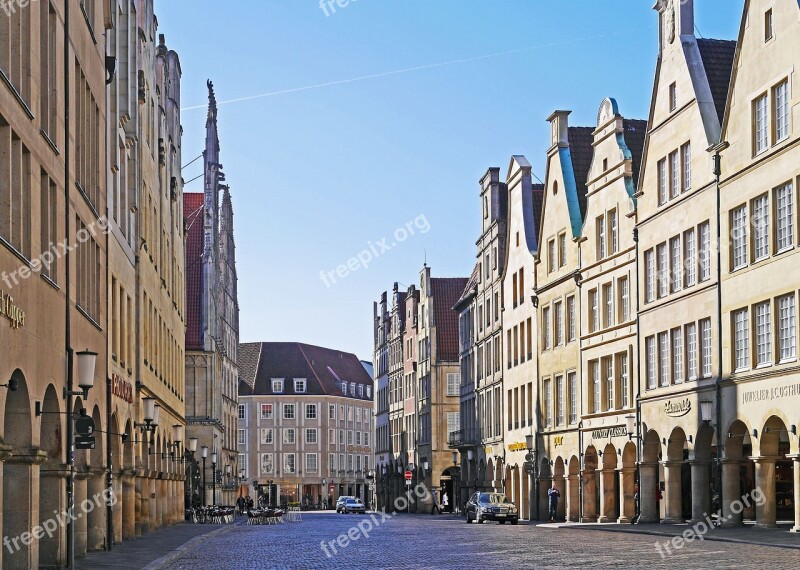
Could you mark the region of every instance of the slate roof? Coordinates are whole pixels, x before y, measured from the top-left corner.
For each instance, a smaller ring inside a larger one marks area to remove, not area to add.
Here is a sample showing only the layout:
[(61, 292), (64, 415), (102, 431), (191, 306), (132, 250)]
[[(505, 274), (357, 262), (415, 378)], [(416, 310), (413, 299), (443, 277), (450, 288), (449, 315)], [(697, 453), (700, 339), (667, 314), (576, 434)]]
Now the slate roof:
[(480, 279), (480, 266), (477, 262), (472, 273), (465, 286), (464, 289), (459, 298), (453, 307), (453, 310), (460, 312), (465, 305), (476, 293), (477, 289), (477, 285)]
[[(344, 397), (341, 387), (343, 381), (348, 383), (347, 397), (364, 401), (371, 401), (373, 397), (368, 397), (365, 389), (363, 397), (358, 397), (358, 389), (355, 396), (351, 396), (349, 387), (350, 383), (367, 386), (373, 386), (373, 380), (356, 355), (332, 349), (295, 342), (264, 342), (255, 344), (259, 351), (258, 363), (252, 391), (247, 390), (248, 385), (244, 378), (240, 384), (240, 395), (266, 395), (287, 396), (296, 394), (293, 379), (307, 379), (306, 390), (302, 395), (323, 395)], [(284, 391), (276, 393), (272, 391), (272, 378), (284, 379)], [(246, 344), (240, 344), (240, 351), (256, 350)]]
[(568, 133), (569, 147), (575, 179), (578, 200), (580, 208), (581, 220), (585, 218), (587, 206), (587, 185), (588, 175), (593, 155), (593, 127), (568, 127)]
[[(542, 213), (544, 202), (544, 184), (532, 184), (532, 191), (533, 219), (535, 226), (535, 235), (538, 242), (538, 237), (540, 232)], [(538, 243), (537, 244), (537, 251), (538, 249)]]
[(722, 125), (730, 85), (735, 52), (737, 42), (733, 40), (699, 39), (697, 41), (700, 53), (708, 80), (720, 123)]
[(458, 362), (459, 358), (459, 339), (458, 314), (453, 308), (459, 299), (467, 284), (469, 278), (431, 278), (431, 292), (433, 297), (434, 311), (434, 325), (436, 329), (436, 355), (438, 361)]
[(648, 124), (645, 120), (624, 119), (623, 124), (625, 142), (632, 155), (632, 177), (634, 184), (638, 186), (639, 176)]
[(238, 365), (239, 377), (241, 381), (247, 384), (250, 389), (254, 387), (261, 351), (261, 343), (243, 343), (239, 345), (238, 356)]
[(204, 350), (201, 327), (202, 288), (202, 274), (204, 195), (203, 193), (183, 193), (183, 213), (185, 225), (188, 229), (185, 246), (186, 316), (187, 320), (185, 338), (185, 350)]

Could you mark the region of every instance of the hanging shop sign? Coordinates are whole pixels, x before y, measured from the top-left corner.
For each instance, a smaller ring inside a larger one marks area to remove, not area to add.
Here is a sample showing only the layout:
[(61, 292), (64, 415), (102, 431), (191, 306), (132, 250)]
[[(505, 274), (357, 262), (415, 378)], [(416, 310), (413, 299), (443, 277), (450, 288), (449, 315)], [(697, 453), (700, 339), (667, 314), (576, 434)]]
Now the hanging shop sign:
[(13, 299), (10, 294), (6, 294), (0, 289), (0, 316), (5, 317), (10, 323), (12, 329), (17, 329), (25, 325), (25, 312), (20, 307), (15, 304)]
[(680, 417), (688, 414), (691, 410), (691, 400), (687, 398), (677, 401), (668, 400), (664, 405), (665, 414), (671, 417)]
[(126, 402), (131, 404), (133, 401), (133, 386), (117, 374), (112, 374), (112, 393)]
[(509, 444), (508, 449), (513, 452), (516, 451), (525, 451), (527, 450), (527, 446), (525, 442), (517, 442)]

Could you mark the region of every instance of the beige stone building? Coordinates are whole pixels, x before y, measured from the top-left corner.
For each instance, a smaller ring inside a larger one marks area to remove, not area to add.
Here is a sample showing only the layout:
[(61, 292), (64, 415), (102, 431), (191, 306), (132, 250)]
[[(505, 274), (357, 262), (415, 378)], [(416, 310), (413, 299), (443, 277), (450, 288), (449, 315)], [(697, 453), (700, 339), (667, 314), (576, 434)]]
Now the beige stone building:
[(502, 263), (502, 330), (499, 339), (504, 337), (509, 356), (504, 363), (501, 357), (500, 366), (505, 369), (503, 373), (504, 407), (504, 456), (503, 489), (510, 500), (515, 503), (522, 518), (530, 519), (533, 515), (531, 496), (531, 479), (524, 466), (527, 451), (526, 436), (538, 432), (537, 418), (538, 386), (537, 366), (538, 356), (536, 352), (538, 327), (536, 311), (532, 301), (535, 288), (535, 256), (538, 249), (538, 235), (543, 199), (543, 184), (533, 184), (532, 166), (524, 156), (512, 156), (508, 170), (506, 181), (508, 208), (505, 259)]
[[(722, 158), (721, 201), (721, 289), (722, 375), (720, 416), (714, 415), (724, 448), (721, 474), (724, 517), (730, 524), (741, 524), (743, 518), (755, 519), (758, 527), (772, 527), (779, 521), (794, 523), (793, 531), (800, 531), (800, 461), (797, 426), (800, 422), (800, 387), (798, 376), (796, 320), (800, 270), (798, 263), (798, 186), (800, 182), (800, 102), (796, 69), (800, 61), (800, 6), (792, 0), (776, 1), (750, 0), (745, 3), (720, 146)], [(729, 504), (756, 488), (764, 492), (764, 507), (737, 512)]]

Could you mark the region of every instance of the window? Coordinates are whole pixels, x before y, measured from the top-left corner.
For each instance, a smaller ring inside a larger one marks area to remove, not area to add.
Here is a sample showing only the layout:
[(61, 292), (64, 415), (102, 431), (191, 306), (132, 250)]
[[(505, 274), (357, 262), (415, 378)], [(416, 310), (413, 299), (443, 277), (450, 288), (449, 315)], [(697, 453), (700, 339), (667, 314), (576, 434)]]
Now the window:
[(447, 373), (447, 396), (460, 396), (460, 381), (459, 374), (455, 373)]
[(283, 428), (283, 444), (296, 444), (296, 433), (295, 428)]
[(671, 289), (673, 293), (681, 290), (683, 276), (681, 261), (681, 246), (680, 237), (675, 237), (670, 239), (671, 265), (672, 278), (671, 283)]
[(364, 386), (359, 384), (358, 387), (358, 396), (361, 398), (365, 397), (364, 396)]
[(342, 394), (345, 395), (347, 394), (347, 384), (346, 382), (342, 382), (341, 386)]
[(674, 82), (669, 85), (669, 111), (675, 111), (677, 106), (677, 102), (676, 83)]
[[(556, 257), (555, 240), (551, 239), (548, 242), (548, 272), (551, 273), (556, 269)], [(524, 295), (524, 292), (521, 293)]]
[(350, 383), (350, 394), (351, 396), (355, 396), (356, 392), (356, 384), (354, 383)]
[(273, 404), (261, 404), (261, 419), (273, 419)]
[(780, 141), (789, 136), (789, 105), (788, 80), (785, 80), (775, 87), (773, 91), (775, 114), (775, 125), (774, 130), (775, 142)]
[(305, 418), (312, 420), (317, 419), (317, 404), (305, 404)]
[(239, 404), (238, 407), (238, 419), (243, 420), (245, 419), (245, 405), (243, 404)]
[[(41, 221), (40, 226), (41, 248), (45, 249), (58, 241), (58, 226), (57, 217), (58, 213), (57, 204), (57, 188), (55, 182), (51, 180), (46, 171), (41, 169), (40, 204)], [(50, 264), (41, 264), (41, 273), (53, 282), (57, 280), (57, 264), (55, 258)], [(42, 95), (43, 105), (47, 97), (44, 93)], [(50, 10), (49, 3), (42, 3), (47, 6)], [(42, 30), (43, 38), (45, 35), (44, 29)], [(46, 120), (45, 116), (42, 121)]]
[(305, 457), (306, 457), (306, 464), (305, 469), (307, 473), (316, 473), (318, 469), (317, 454), (315, 453), (307, 453)]
[(687, 376), (688, 380), (696, 380), (698, 375), (697, 360), (697, 328), (695, 323), (689, 323), (686, 327), (687, 366)]
[(555, 346), (564, 345), (563, 314), (563, 306), (562, 302), (558, 302), (554, 304), (555, 318)]
[(599, 361), (595, 360), (590, 364), (592, 387), (592, 412), (595, 413), (600, 412), (601, 385), (600, 366)]
[(576, 372), (569, 372), (567, 376), (570, 396), (569, 397), (569, 421), (572, 425), (577, 422), (577, 387)]
[(559, 267), (564, 267), (567, 263), (566, 254), (567, 256), (566, 249), (566, 234), (562, 232), (559, 236), (559, 246), (558, 250), (559, 260)]
[(711, 329), (711, 319), (705, 319), (700, 322), (702, 361), (702, 373), (704, 377), (710, 377), (712, 372), (711, 368), (712, 364)]
[(676, 328), (671, 331), (672, 338), (673, 374), (673, 383), (678, 384), (683, 382), (683, 341), (681, 328)]
[(696, 281), (696, 253), (695, 232), (693, 228), (684, 233), (684, 254), (683, 267), (685, 270), (685, 286), (689, 287), (694, 285)]
[(291, 473), (291, 474), (295, 473), (295, 454), (291, 453), (284, 455), (284, 473)]
[(768, 200), (767, 195), (765, 194), (756, 198), (752, 202), (752, 208), (753, 216), (752, 220), (753, 230), (753, 248), (754, 260), (759, 260), (769, 256), (769, 223)]
[(666, 331), (658, 334), (659, 342), (659, 359), (660, 363), (659, 368), (660, 386), (668, 386), (670, 378), (669, 373), (669, 335)]
[(699, 254), (700, 274), (700, 281), (704, 281), (710, 279), (711, 275), (711, 250), (710, 223), (706, 222), (699, 226), (700, 246)]
[(657, 384), (656, 378), (655, 365), (656, 360), (655, 353), (655, 337), (647, 337), (645, 344), (646, 346), (646, 372), (648, 388), (656, 388)]
[(336, 430), (334, 429), (329, 429), (329, 436), (328, 441), (330, 446), (335, 446), (336, 442)]
[(784, 361), (795, 358), (796, 354), (795, 310), (795, 298), (793, 293), (778, 299), (779, 335), (779, 348), (780, 360)]
[(295, 404), (283, 404), (283, 419), (295, 419)]
[(603, 285), (604, 308), (603, 327), (608, 327), (613, 326), (613, 293), (611, 284)]
[(654, 253), (652, 249), (645, 252), (645, 276), (646, 298), (646, 302), (652, 302), (655, 298), (655, 268)]
[(367, 386), (366, 391), (366, 397), (370, 399), (372, 398), (372, 388), (371, 386)]
[(658, 278), (659, 292), (659, 297), (664, 297), (668, 295), (669, 280), (668, 276), (669, 270), (668, 268), (667, 245), (664, 243), (657, 245)]
[(776, 218), (777, 231), (776, 238), (776, 245), (778, 252), (790, 248), (793, 244), (793, 186), (791, 182), (780, 187), (775, 190)]
[(678, 196), (680, 188), (679, 182), (680, 172), (678, 150), (669, 153), (669, 169), (670, 179), (669, 183), (670, 189), (670, 198), (674, 198)]
[(749, 356), (748, 352), (749, 344), (749, 334), (747, 308), (733, 312), (734, 330), (735, 364), (734, 368), (737, 370), (747, 368), (749, 364)]
[(329, 419), (331, 420), (335, 420), (336, 416), (336, 405), (334, 404), (329, 404)]
[(274, 443), (273, 436), (273, 428), (261, 428), (261, 441), (263, 445), (270, 445)]
[(369, 444), (369, 432), (364, 432), (363, 437), (363, 444), (366, 446), (370, 445)]
[(623, 277), (618, 280), (618, 288), (620, 311), (620, 322), (624, 323), (628, 321), (630, 317), (630, 292), (629, 281), (627, 277)]
[(345, 444), (345, 431), (343, 430), (339, 430), (339, 444), (340, 446)]
[(551, 386), (551, 381), (547, 378), (543, 383), (544, 397), (545, 419), (545, 427), (551, 427), (552, 423), (552, 415)]
[(771, 328), (770, 305), (769, 301), (755, 305), (756, 331), (756, 366), (771, 364), (772, 360)]
[(687, 191), (691, 189), (692, 183), (691, 154), (691, 144), (688, 142), (681, 146), (680, 153), (681, 151), (681, 161), (683, 169), (682, 184), (682, 191)]
[(609, 224), (611, 252), (613, 255), (619, 251), (618, 234), (618, 219), (616, 210), (611, 210), (609, 213)]
[(305, 393), (306, 391), (306, 380), (304, 379), (295, 379), (294, 382), (294, 389), (295, 393)]
[(666, 159), (661, 159), (657, 164), (658, 188), (659, 205), (662, 205), (667, 202), (667, 174)]
[(348, 430), (347, 433), (347, 444), (349, 445), (353, 445), (354, 443), (354, 433), (352, 430)]
[(611, 410), (615, 409), (614, 392), (614, 378), (613, 367), (614, 365), (612, 356), (604, 359), (606, 390), (606, 410)]
[(754, 122), (754, 153), (758, 154), (764, 151), (768, 148), (768, 96), (765, 94), (756, 99), (753, 104)]
[(272, 474), (274, 466), (272, 453), (262, 453), (261, 456), (261, 463), (260, 470), (261, 474)]
[(621, 353), (618, 357), (618, 365), (620, 377), (621, 405), (623, 409), (628, 408), (629, 404), (630, 383), (628, 367), (628, 353)]
[(606, 239), (605, 216), (600, 216), (596, 219), (597, 231), (597, 255), (598, 259), (602, 259), (606, 257)]
[(567, 298), (567, 307), (568, 329), (568, 341), (574, 341), (576, 337), (575, 322), (575, 298), (571, 296)]
[(449, 440), (453, 433), (460, 430), (460, 412), (447, 412), (447, 434)]
[(771, 40), (774, 36), (773, 17), (773, 11), (771, 8), (765, 12), (764, 25), (764, 41), (767, 42)]
[(556, 403), (556, 425), (559, 426), (563, 425), (565, 417), (564, 412), (564, 396), (563, 392), (564, 386), (564, 380), (563, 376), (556, 376), (556, 391), (555, 395)]
[(307, 428), (305, 431), (305, 444), (317, 444), (317, 429), (313, 428)]
[(238, 429), (238, 445), (245, 445), (246, 439), (246, 430), (242, 429)]
[(545, 351), (551, 347), (550, 326), (550, 307), (545, 307), (542, 312), (542, 317), (543, 321), (542, 325), (543, 333), (543, 344)]
[(283, 379), (272, 379), (272, 391), (275, 393), (282, 393), (283, 391)]
[(743, 267), (747, 264), (747, 215), (745, 206), (741, 206), (732, 211), (731, 215), (732, 239), (732, 264), (734, 270)]
[(598, 294), (596, 289), (589, 291), (590, 318), (590, 331), (593, 332), (597, 331), (599, 327), (598, 300)]

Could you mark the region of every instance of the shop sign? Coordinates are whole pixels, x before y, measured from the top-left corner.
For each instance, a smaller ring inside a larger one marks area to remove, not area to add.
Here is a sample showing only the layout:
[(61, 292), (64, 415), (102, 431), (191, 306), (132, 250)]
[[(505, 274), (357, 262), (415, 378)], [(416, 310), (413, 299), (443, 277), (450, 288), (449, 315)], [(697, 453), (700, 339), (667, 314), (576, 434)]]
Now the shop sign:
[(9, 320), (12, 329), (17, 329), (25, 325), (25, 312), (15, 304), (13, 299), (10, 294), (6, 294), (0, 289), (0, 316), (2, 316)]
[(556, 447), (564, 445), (563, 444), (563, 442), (564, 436), (555, 436), (553, 439), (555, 448)]
[(131, 384), (115, 373), (112, 376), (112, 393), (129, 404), (133, 402), (133, 388)]
[(764, 401), (769, 401), (782, 398), (796, 396), (800, 396), (800, 383), (784, 385), (766, 389), (761, 389), (742, 392), (742, 403), (750, 403)]
[(509, 444), (508, 449), (513, 452), (516, 451), (523, 451), (527, 450), (527, 446), (526, 443), (522, 442), (517, 442)]
[(362, 446), (350, 445), (346, 448), (348, 452), (363, 453), (370, 453), (370, 449), (369, 446)]
[(626, 427), (622, 426), (617, 426), (619, 427), (606, 428), (594, 430), (591, 433), (592, 439), (601, 439), (617, 437), (622, 437), (627, 436), (627, 431)]
[(673, 417), (680, 417), (688, 414), (691, 410), (691, 400), (687, 398), (685, 399), (674, 402), (670, 400), (665, 403), (664, 408), (666, 415)]
[(486, 455), (491, 455), (493, 452), (493, 447), (491, 446), (485, 446), (484, 450)]

